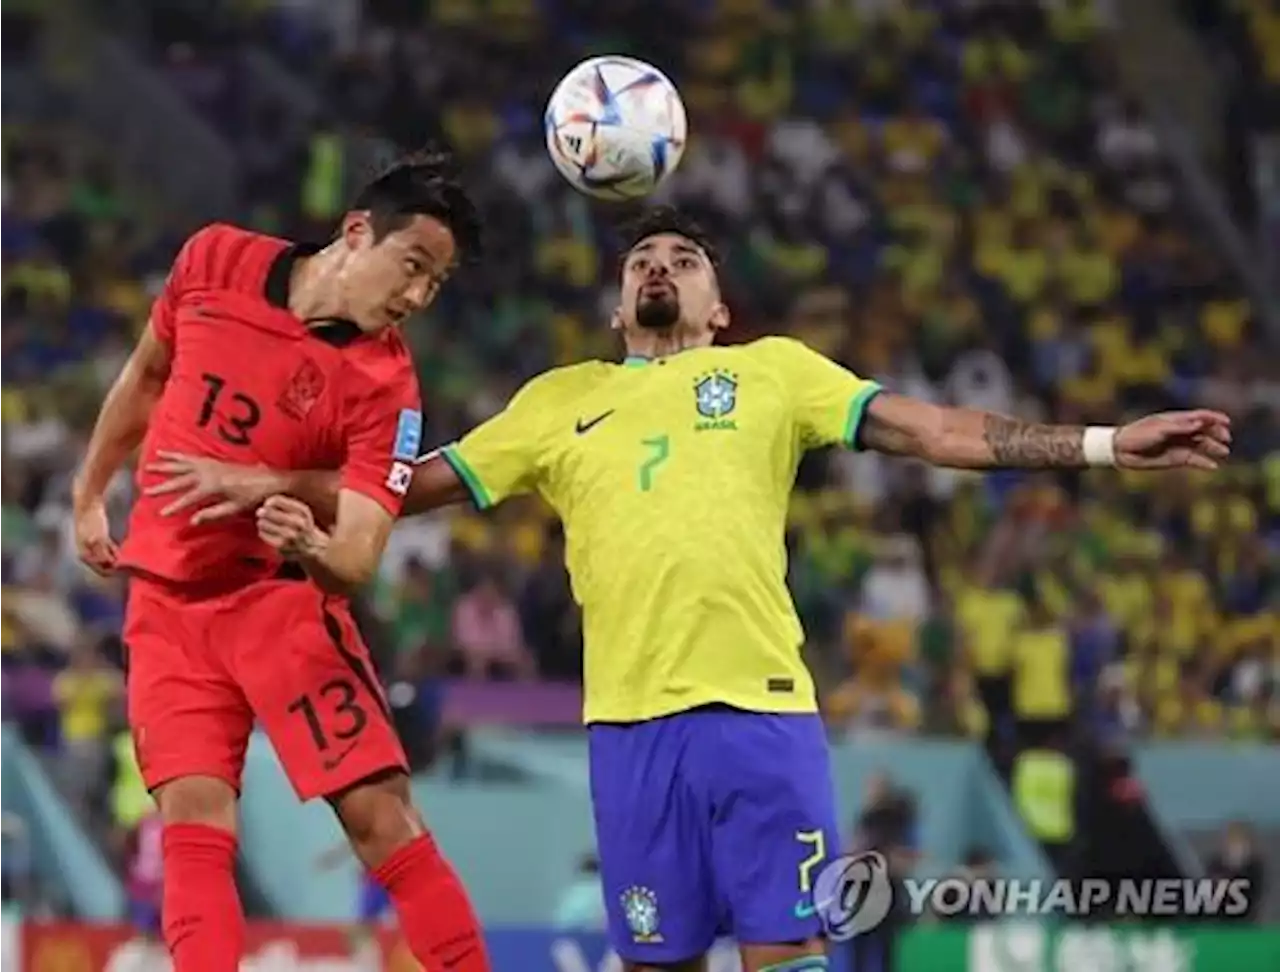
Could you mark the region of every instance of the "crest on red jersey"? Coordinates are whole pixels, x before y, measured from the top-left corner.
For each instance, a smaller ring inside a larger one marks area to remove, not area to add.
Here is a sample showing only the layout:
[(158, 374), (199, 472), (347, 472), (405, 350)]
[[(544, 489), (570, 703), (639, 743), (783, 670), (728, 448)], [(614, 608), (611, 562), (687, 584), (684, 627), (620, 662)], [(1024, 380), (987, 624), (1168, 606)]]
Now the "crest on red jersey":
[(300, 366), (289, 381), (277, 402), (279, 408), (289, 417), (299, 421), (303, 420), (321, 396), (325, 386), (325, 375), (311, 359), (304, 358)]

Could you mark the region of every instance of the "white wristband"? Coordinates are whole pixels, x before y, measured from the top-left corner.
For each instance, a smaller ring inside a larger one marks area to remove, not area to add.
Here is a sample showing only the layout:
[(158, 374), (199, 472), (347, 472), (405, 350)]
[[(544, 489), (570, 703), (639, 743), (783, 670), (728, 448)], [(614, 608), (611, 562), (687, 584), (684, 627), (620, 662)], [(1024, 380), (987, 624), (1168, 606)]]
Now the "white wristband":
[(1117, 432), (1117, 427), (1091, 426), (1085, 428), (1083, 437), (1082, 448), (1084, 459), (1087, 465), (1112, 467), (1116, 466), (1115, 439)]

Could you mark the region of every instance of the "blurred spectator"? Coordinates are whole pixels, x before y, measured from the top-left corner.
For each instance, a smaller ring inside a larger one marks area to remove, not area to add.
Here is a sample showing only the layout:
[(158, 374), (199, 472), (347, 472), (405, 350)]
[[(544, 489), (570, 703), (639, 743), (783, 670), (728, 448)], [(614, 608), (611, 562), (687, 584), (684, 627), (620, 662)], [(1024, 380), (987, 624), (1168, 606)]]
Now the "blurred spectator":
[(977, 576), (974, 583), (965, 585), (957, 600), (955, 609), (961, 638), (976, 676), (976, 688), (988, 719), (988, 747), (993, 753), (1000, 733), (1008, 725), (1012, 711), (1012, 687), (1013, 643), (1025, 616), (1026, 608), (1022, 600), (1013, 589), (992, 584), (992, 576)]
[(908, 792), (895, 788), (889, 774), (879, 770), (867, 778), (863, 807), (854, 829), (851, 846), (852, 853), (876, 851), (884, 855), (890, 863), (891, 873), (901, 876), (910, 873), (917, 861), (918, 847), (917, 812), (914, 799)]
[(1031, 836), (1040, 843), (1058, 873), (1065, 876), (1073, 873), (1073, 845), (1076, 835), (1077, 774), (1074, 762), (1064, 749), (1065, 738), (1058, 732), (1019, 752), (1014, 759), (1010, 784), (1014, 803)]
[(1024, 623), (1014, 634), (1012, 643), (1013, 665), (1012, 705), (1020, 746), (1036, 747), (1066, 732), (1072, 712), (1072, 699), (1070, 681), (1070, 650), (1068, 632), (1056, 621), (1041, 597), (1035, 597), (1031, 601)]
[(912, 658), (914, 647), (912, 626), (901, 622), (876, 623), (852, 613), (845, 622), (849, 658), (852, 664), (852, 673), (825, 698), (824, 709), (830, 723), (838, 727), (861, 732), (908, 732), (918, 728), (921, 716), (919, 701), (904, 684), (904, 672)]
[(459, 598), (454, 608), (452, 623), (453, 642), (460, 656), (465, 676), (474, 679), (485, 679), (498, 675), (527, 679), (536, 676), (536, 665), (525, 644), (518, 612), (493, 575), (487, 573), (474, 587)]
[(164, 875), (162, 846), (164, 823), (158, 811), (153, 805), (126, 834), (125, 866), (128, 921), (135, 932), (144, 951), (150, 952), (153, 960), (168, 954), (161, 936), (161, 909)]
[(417, 556), (409, 556), (397, 581), (384, 581), (379, 596), (382, 606), (380, 613), (387, 625), (393, 651), (398, 654), (426, 651), (442, 651), (449, 638), (449, 603), (448, 578), (433, 572)]
[(119, 704), (123, 694), (123, 681), (118, 670), (109, 665), (96, 644), (83, 641), (71, 654), (67, 666), (53, 681), (53, 696), (59, 710), (64, 773), (67, 791), (80, 812), (87, 813), (90, 799), (103, 784), (108, 764), (109, 746), (108, 732), (113, 707)]
[(1207, 877), (1225, 880), (1242, 879), (1248, 882), (1248, 910), (1232, 919), (1246, 922), (1256, 920), (1262, 902), (1266, 899), (1267, 882), (1268, 877), (1264, 859), (1257, 849), (1254, 834), (1249, 824), (1242, 822), (1233, 822), (1224, 829), (1220, 846), (1205, 864)]
[(122, 843), (136, 830), (142, 820), (154, 811), (155, 803), (144, 782), (138, 761), (131, 731), (122, 725), (111, 737), (111, 753), (114, 765), (110, 788), (110, 807), (118, 841)]
[(877, 549), (874, 563), (863, 579), (860, 614), (873, 620), (891, 622), (906, 622), (917, 626), (929, 614), (931, 592), (924, 572), (919, 548), (909, 536), (900, 535), (884, 539)]

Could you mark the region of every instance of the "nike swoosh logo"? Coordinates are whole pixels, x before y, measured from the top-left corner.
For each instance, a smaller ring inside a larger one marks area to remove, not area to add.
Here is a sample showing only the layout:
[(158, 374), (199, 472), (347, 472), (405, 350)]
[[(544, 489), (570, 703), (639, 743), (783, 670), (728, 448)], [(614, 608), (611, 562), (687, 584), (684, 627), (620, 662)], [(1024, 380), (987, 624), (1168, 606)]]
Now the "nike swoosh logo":
[(322, 764), (325, 771), (331, 771), (337, 768), (354, 749), (357, 743), (353, 742), (335, 756), (325, 759)]
[(601, 422), (613, 414), (617, 410), (612, 409), (588, 421), (578, 418), (575, 428), (577, 434), (582, 435)]
[(810, 902), (798, 901), (794, 908), (794, 916), (799, 919), (806, 919), (814, 916), (817, 912), (816, 905)]

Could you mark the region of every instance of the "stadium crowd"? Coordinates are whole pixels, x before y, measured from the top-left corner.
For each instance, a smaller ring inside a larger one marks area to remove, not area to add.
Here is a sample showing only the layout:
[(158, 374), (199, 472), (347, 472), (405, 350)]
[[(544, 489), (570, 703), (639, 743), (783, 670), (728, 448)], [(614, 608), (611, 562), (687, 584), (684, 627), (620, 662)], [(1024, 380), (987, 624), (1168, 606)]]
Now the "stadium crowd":
[[(986, 739), (998, 754), (1071, 725), (1113, 742), (1136, 736), (1276, 737), (1280, 724), (1280, 355), (1257, 353), (1267, 338), (1222, 264), (1191, 231), (1156, 134), (1118, 89), (1103, 7), (1087, 0), (1028, 3), (828, 3), (794, 7), (747, 0), (663, 4), (456, 0), (366, 4), (165, 4), (140, 22), (157, 69), (242, 152), (244, 211), (226, 214), (284, 234), (320, 235), (341, 211), (342, 132), (354, 125), (408, 145), (436, 137), (451, 145), (489, 214), (488, 256), (453, 282), (427, 317), (408, 326), (428, 403), (430, 438), (442, 442), (497, 410), (523, 379), (548, 366), (617, 352), (604, 320), (614, 298), (610, 209), (576, 196), (555, 174), (541, 147), (541, 99), (561, 68), (587, 53), (621, 48), (667, 67), (687, 100), (694, 140), (662, 196), (694, 212), (723, 239), (733, 342), (784, 331), (887, 385), (917, 396), (1058, 421), (1111, 422), (1131, 412), (1195, 403), (1226, 409), (1236, 418), (1236, 462), (1220, 475), (962, 475), (859, 454), (821, 454), (804, 463), (790, 520), (791, 580), (833, 730), (941, 733)], [(68, 480), (100, 397), (130, 348), (178, 242), (172, 226), (148, 225), (110, 165), (110, 149), (60, 125), (4, 130), (3, 653), (6, 707), (33, 740), (65, 751), (87, 806), (119, 726), (121, 579), (93, 579), (76, 566), (68, 532)], [(420, 685), (440, 679), (577, 679), (581, 636), (561, 560), (561, 535), (544, 507), (529, 501), (481, 517), (464, 510), (401, 525), (366, 608), (385, 672)], [(334, 112), (293, 127), (253, 110), (236, 80), (235, 61), (247, 43), (267, 44)], [(123, 524), (130, 484), (120, 480), (114, 512)]]

